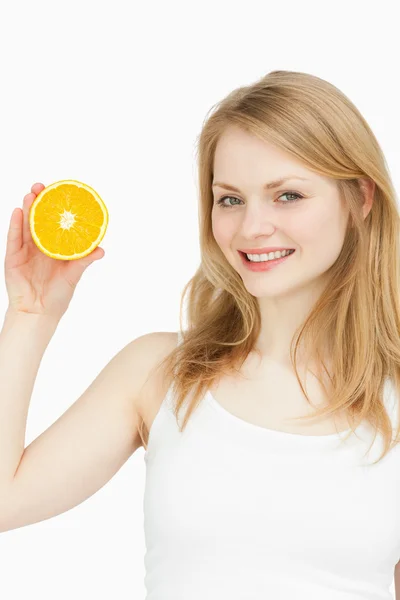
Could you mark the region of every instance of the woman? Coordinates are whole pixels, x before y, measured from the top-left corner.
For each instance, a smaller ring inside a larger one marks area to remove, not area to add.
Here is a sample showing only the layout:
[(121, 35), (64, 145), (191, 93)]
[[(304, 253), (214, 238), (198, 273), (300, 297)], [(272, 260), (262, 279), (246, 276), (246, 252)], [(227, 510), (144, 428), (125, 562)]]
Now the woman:
[[(105, 484), (140, 445), (146, 449), (146, 485), (144, 502), (147, 600), (222, 598), (389, 599), (394, 568), (400, 557), (400, 471), (398, 403), (400, 389), (399, 218), (395, 194), (382, 152), (371, 129), (349, 99), (329, 82), (305, 73), (274, 71), (252, 85), (232, 91), (206, 120), (199, 138), (200, 227), (201, 265), (182, 293), (188, 293), (188, 329), (179, 333), (152, 333), (132, 341), (109, 364), (77, 402), (41, 436), (21, 453), (29, 397), (40, 360), (86, 266), (102, 254), (92, 255), (56, 274), (57, 266), (31, 248), (26, 220), (32, 198), (43, 189), (38, 183), (24, 201), (24, 221), (18, 212), (11, 219), (5, 270), (10, 303), (0, 340), (0, 383), (9, 394), (0, 400), (0, 422), (8, 423), (0, 442), (4, 505), (1, 530), (8, 530), (55, 516), (81, 502)], [(36, 266), (28, 270), (20, 254), (26, 248), (47, 266), (47, 279), (33, 286)], [(67, 498), (59, 492), (60, 462), (70, 484)], [(75, 451), (62, 454), (63, 445), (73, 438)], [(98, 439), (109, 439), (107, 453)], [(183, 423), (178, 421), (185, 404)]]

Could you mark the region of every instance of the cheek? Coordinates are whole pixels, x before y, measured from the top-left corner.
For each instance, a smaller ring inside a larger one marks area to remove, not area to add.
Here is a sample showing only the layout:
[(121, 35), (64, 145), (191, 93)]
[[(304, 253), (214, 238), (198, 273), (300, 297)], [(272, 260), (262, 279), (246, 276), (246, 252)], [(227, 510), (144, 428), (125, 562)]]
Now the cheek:
[(341, 214), (334, 211), (326, 211), (326, 212), (310, 214), (308, 219), (301, 221), (301, 227), (296, 227), (298, 233), (297, 237), (293, 232), (293, 240), (298, 243), (304, 255), (311, 257), (313, 264), (317, 266), (323, 271), (334, 263), (340, 254), (344, 241), (346, 229), (346, 221)]
[(219, 246), (223, 247), (229, 246), (232, 240), (234, 234), (233, 225), (232, 221), (228, 219), (224, 219), (212, 217), (212, 231), (215, 239)]
[(312, 247), (319, 248), (323, 246), (331, 247), (343, 244), (347, 222), (343, 215), (334, 210), (328, 210), (310, 212), (301, 216), (297, 221), (292, 223), (291, 232), (294, 241), (298, 241), (300, 246), (303, 244)]
[(343, 244), (345, 236), (347, 224), (347, 220), (344, 214), (336, 211), (323, 215), (318, 225), (319, 229), (320, 235), (324, 237), (329, 246), (335, 252), (340, 250)]

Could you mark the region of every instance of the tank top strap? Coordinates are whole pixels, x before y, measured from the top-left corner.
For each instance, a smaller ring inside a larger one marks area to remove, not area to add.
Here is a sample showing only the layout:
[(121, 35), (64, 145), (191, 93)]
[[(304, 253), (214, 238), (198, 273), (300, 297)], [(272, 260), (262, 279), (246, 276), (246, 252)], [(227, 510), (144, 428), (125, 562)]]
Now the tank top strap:
[[(166, 408), (169, 412), (173, 412), (173, 403), (174, 389), (173, 382), (172, 382), (163, 401), (162, 406)], [(183, 340), (182, 332), (179, 329), (177, 332), (178, 341), (177, 342), (177, 347), (180, 345)]]

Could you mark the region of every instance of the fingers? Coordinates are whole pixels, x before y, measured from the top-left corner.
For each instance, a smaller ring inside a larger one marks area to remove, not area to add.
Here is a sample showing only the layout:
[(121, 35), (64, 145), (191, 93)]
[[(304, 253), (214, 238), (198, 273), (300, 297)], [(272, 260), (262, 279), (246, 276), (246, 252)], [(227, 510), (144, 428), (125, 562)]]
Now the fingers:
[(34, 183), (31, 188), (31, 192), (32, 192), (37, 195), (46, 187), (41, 183)]
[(43, 183), (34, 183), (31, 188), (31, 192), (24, 197), (22, 210), (19, 208), (14, 210), (10, 218), (10, 224), (7, 236), (7, 255), (12, 256), (19, 251), (24, 243), (31, 240), (31, 236), (29, 224), (29, 213), (31, 205), (37, 196), (45, 187)]
[(24, 244), (31, 241), (31, 235), (29, 223), (29, 216), (30, 208), (33, 202), (37, 196), (45, 187), (42, 183), (34, 183), (31, 188), (31, 192), (24, 197), (23, 202), (23, 214), (22, 237), (22, 243)]
[(36, 197), (36, 193), (29, 193), (24, 197), (23, 202), (23, 213), (22, 236), (22, 243), (24, 244), (31, 240), (31, 236), (29, 224), (29, 214), (30, 208), (32, 204)]
[(14, 209), (10, 219), (10, 224), (7, 236), (6, 263), (12, 257), (21, 249), (22, 243), (21, 227), (22, 217), (21, 209)]

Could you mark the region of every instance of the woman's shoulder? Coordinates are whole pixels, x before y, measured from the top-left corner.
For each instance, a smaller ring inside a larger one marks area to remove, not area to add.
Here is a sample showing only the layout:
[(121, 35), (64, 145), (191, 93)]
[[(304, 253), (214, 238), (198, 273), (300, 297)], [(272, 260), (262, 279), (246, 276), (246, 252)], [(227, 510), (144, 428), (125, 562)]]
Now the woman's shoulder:
[(163, 369), (155, 369), (177, 346), (179, 339), (179, 332), (152, 332), (142, 336), (140, 364), (140, 388), (137, 395), (137, 410), (139, 415), (146, 425), (151, 421), (151, 416), (156, 413), (163, 398), (166, 396), (168, 383), (164, 380)]

